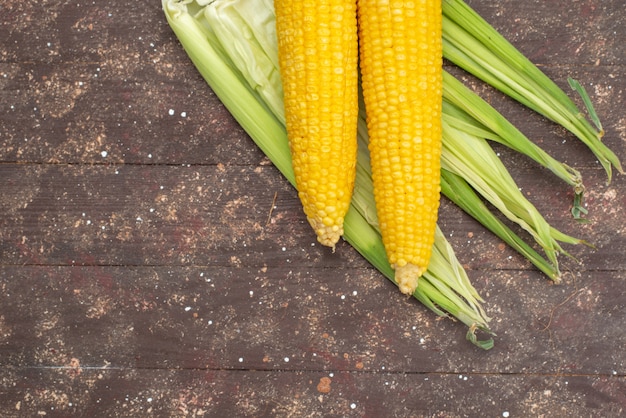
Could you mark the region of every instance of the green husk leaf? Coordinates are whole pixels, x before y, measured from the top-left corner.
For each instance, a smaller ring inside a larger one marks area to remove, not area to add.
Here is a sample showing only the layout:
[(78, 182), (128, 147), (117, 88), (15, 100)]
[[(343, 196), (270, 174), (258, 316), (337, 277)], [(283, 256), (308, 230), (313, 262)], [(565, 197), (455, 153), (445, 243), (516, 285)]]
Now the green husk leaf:
[(443, 114), (455, 116), (454, 120), (449, 120), (450, 123), (463, 124), (463, 130), (473, 129), (476, 135), (502, 144), (531, 158), (548, 169), (568, 184), (573, 186), (575, 194), (582, 200), (584, 189), (580, 172), (555, 159), (534, 143), (487, 102), (447, 72), (444, 71), (444, 106), (448, 106)]
[(508, 244), (509, 246), (517, 251), (551, 279), (558, 283), (561, 279), (560, 273), (556, 267), (550, 263), (524, 241), (489, 210), (480, 198), (467, 182), (462, 177), (442, 168), (441, 179), (442, 193), (467, 213), (473, 217)]
[(592, 121), (595, 125), (598, 131), (599, 136), (602, 137), (604, 134), (604, 130), (597, 114), (589, 96), (587, 92), (581, 84), (576, 80), (568, 76), (568, 82), (571, 88), (578, 93), (582, 100), (585, 106)]
[(295, 178), (292, 167), (285, 128), (264, 103), (259, 94), (249, 87), (238, 69), (230, 60), (213, 32), (192, 14), (198, 8), (192, 0), (181, 1), (171, 0), (163, 0), (163, 6), (167, 20), (193, 64), (225, 106), (238, 122), (255, 141), (262, 150), (291, 184), (295, 184)]
[(443, 139), (442, 168), (463, 178), (477, 191), (494, 206), (500, 210), (508, 219), (516, 223), (530, 234), (543, 249), (549, 261), (554, 265), (558, 273), (558, 265), (557, 254), (567, 254), (557, 241), (573, 244), (583, 243), (580, 239), (568, 236), (552, 228), (535, 207), (525, 197), (520, 191), (513, 179), (493, 150), (484, 139), (458, 129), (448, 123), (445, 117), (443, 123)]
[[(612, 167), (623, 173), (622, 165), (617, 157), (601, 140), (603, 133), (595, 130), (569, 96), (467, 4), (461, 0), (442, 0), (444, 55), (447, 59), (518, 101), (567, 129), (588, 146), (605, 169), (609, 183), (612, 176)], [(601, 126), (595, 114), (594, 121), (597, 126)]]

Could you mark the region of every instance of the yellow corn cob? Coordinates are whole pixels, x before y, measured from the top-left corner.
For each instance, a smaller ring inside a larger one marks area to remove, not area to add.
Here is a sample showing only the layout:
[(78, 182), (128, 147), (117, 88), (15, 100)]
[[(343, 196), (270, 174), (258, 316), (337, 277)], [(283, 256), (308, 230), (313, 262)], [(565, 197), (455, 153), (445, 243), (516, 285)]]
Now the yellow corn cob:
[(276, 0), (275, 5), (280, 71), (283, 84), (286, 125), (291, 151), (296, 184), (304, 211), (320, 242), (333, 248), (343, 232), (343, 219), (348, 210), (354, 185), (357, 147), (358, 84), (358, 53), (356, 11), (356, 1), (334, 0)]
[(427, 269), (433, 243), (439, 203), (440, 181), (442, 76), (442, 23), (441, 0), (388, 1), (380, 0), (358, 0), (358, 12), (361, 74), (370, 141), (369, 145), (376, 205), (382, 237), (390, 264), (395, 270), (395, 280), (403, 293), (412, 294), (416, 289), (419, 277)]

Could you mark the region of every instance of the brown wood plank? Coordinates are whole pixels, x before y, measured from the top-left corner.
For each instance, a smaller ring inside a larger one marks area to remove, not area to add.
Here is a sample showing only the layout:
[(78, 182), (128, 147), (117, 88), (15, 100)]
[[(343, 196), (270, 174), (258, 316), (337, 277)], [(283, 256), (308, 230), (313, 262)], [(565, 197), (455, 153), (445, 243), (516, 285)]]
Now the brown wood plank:
[[(163, 19), (158, 3), (144, 6), (141, 20), (150, 31), (130, 23), (137, 17), (113, 2), (109, 5), (56, 6), (56, 18), (30, 20), (6, 34), (7, 40), (0, 48), (2, 80), (0, 121), (1, 155), (8, 161), (135, 163), (246, 164), (260, 160), (261, 155), (234, 123), (189, 62)], [(607, 143), (616, 147), (625, 139), (624, 120), (613, 104), (623, 102), (624, 78), (619, 76), (625, 54), (618, 53), (626, 47), (615, 38), (616, 26), (625, 10), (617, 0), (595, 5), (554, 6), (512, 1), (474, 5), (481, 13), (568, 91), (566, 77), (573, 76), (589, 88), (607, 130)], [(595, 162), (575, 139), (548, 123), (478, 85), (485, 95), (530, 137), (558, 153), (560, 158), (577, 167), (591, 166)], [(9, 16), (38, 12), (38, 6), (24, 6), (10, 1)], [(30, 39), (24, 35), (29, 29), (47, 34), (47, 39)], [(559, 9), (551, 13), (544, 12), (550, 7)], [(94, 36), (103, 29), (107, 36)]]
[[(294, 190), (271, 166), (255, 166), (63, 165), (41, 165), (5, 164), (0, 167), (4, 181), (0, 186), (0, 200), (6, 210), (0, 215), (2, 264), (171, 265), (256, 265), (322, 264), (329, 267), (343, 264), (348, 260), (334, 255), (317, 244), (303, 215)], [(347, 245), (342, 245), (351, 258), (363, 263)]]
[(215, 417), (234, 416), (279, 417), (326, 416), (357, 417), (406, 416), (423, 418), (445, 416), (526, 416), (530, 413), (535, 416), (620, 416), (626, 407), (626, 382), (623, 377), (554, 375), (542, 376), (459, 374), (435, 374), (343, 372), (288, 372), (241, 370), (141, 370), (138, 374), (107, 368), (90, 369), (76, 363), (74, 368), (11, 370), (11, 379), (16, 385), (0, 391), (0, 395), (8, 401), (0, 409), (5, 418), (44, 415), (48, 417), (79, 416), (191, 416)]
[[(172, 164), (247, 164), (256, 163), (263, 158), (262, 154), (251, 142), (199, 76), (193, 72), (161, 74), (151, 61), (138, 64), (137, 75), (129, 79), (127, 74), (117, 74), (102, 62), (45, 64), (37, 63), (0, 64), (0, 73), (5, 74), (5, 86), (0, 94), (2, 110), (0, 117), (1, 156), (3, 161), (113, 164), (117, 163)], [(166, 65), (188, 67), (188, 63), (170, 62)]]
[[(272, 166), (136, 165), (46, 165), (2, 164), (0, 170), (4, 182), (0, 184), (0, 212), (1, 260), (3, 264), (106, 265), (178, 265), (201, 264), (260, 266), (267, 265), (309, 265), (321, 263), (327, 267), (353, 263), (364, 265), (360, 257), (345, 244), (334, 255), (317, 245), (302, 212), (295, 192)], [(569, 187), (536, 166), (523, 169), (511, 167), (527, 196), (556, 228), (597, 245), (597, 250), (582, 246), (565, 246), (583, 262), (583, 266), (563, 257), (563, 263), (573, 269), (591, 270), (624, 269), (626, 261), (622, 256), (626, 245), (621, 212), (615, 209), (626, 202), (618, 186), (605, 187), (605, 172), (596, 169), (586, 171), (589, 189), (588, 194), (589, 224), (580, 224), (571, 218), (569, 211), (573, 196)], [(440, 224), (456, 248), (468, 253), (460, 259), (473, 269), (511, 269), (530, 268), (527, 262), (506, 248), (481, 226), (450, 204), (444, 203), (441, 209)], [(529, 236), (518, 228), (520, 234), (530, 242)]]
[(418, 303), (399, 294), (392, 284), (371, 269), (344, 269), (311, 268), (296, 270), (273, 266), (255, 269), (207, 266), (197, 267), (92, 267), (2, 267), (0, 285), (2, 289), (0, 363), (2, 367), (60, 367), (75, 357), (86, 367), (109, 367), (129, 369), (181, 368), (202, 369), (305, 370), (345, 370), (358, 372), (431, 373), (623, 375), (625, 335), (622, 328), (626, 315), (621, 307), (626, 296), (622, 273), (582, 273), (566, 279), (563, 285), (552, 285), (534, 272), (470, 272), (480, 293), (486, 298), (485, 308), (493, 319), (493, 329), (497, 334), (497, 344), (489, 353), (478, 350), (464, 340), (465, 327), (448, 320), (441, 320)]
[[(176, 73), (159, 74), (152, 64), (144, 63), (140, 70), (146, 79), (129, 80), (122, 75), (107, 75), (97, 71), (97, 64), (0, 64), (0, 73), (6, 75), (5, 87), (0, 92), (2, 111), (0, 115), (0, 155), (4, 161), (61, 163), (128, 164), (256, 164), (263, 159), (262, 153), (256, 148), (188, 63), (171, 60), (166, 64), (181, 69), (182, 74)], [(528, 136), (559, 159), (579, 169), (597, 166), (594, 156), (573, 136), (528, 110), (521, 109), (518, 104), (458, 71), (452, 71), (468, 84), (474, 87)], [(567, 77), (571, 76), (585, 83), (600, 79), (603, 84), (589, 88), (607, 133), (605, 140), (609, 146), (616, 147), (626, 138), (623, 116), (613, 108), (615, 102), (622, 102), (626, 82), (613, 65), (580, 69), (576, 67), (557, 67), (551, 75), (567, 90)]]

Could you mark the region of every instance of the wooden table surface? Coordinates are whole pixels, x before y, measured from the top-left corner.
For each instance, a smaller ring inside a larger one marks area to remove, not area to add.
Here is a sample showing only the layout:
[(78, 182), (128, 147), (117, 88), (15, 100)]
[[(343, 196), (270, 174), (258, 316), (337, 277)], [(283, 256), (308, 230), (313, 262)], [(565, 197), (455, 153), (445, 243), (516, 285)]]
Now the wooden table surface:
[[(464, 325), (437, 317), (418, 302), (403, 295), (344, 242), (334, 254), (315, 244), (295, 193), (230, 116), (193, 67), (166, 23), (159, 0), (90, 2), (5, 0), (0, 6), (0, 413), (2, 417), (123, 416), (308, 416), (425, 417), (618, 416), (626, 411), (626, 181), (617, 172), (610, 184), (593, 155), (570, 134), (471, 79), (466, 80), (525, 133), (551, 153), (581, 171), (587, 188), (588, 224), (579, 224), (570, 217), (571, 190), (546, 171), (504, 149), (498, 150), (523, 191), (555, 227), (592, 242), (597, 248), (566, 247), (581, 263), (563, 258), (564, 282), (557, 286), (448, 201), (442, 203), (439, 222), (484, 300), (496, 336), (494, 349), (485, 352), (466, 341)], [(472, 0), (468, 2), (569, 93), (568, 75), (586, 85), (606, 130), (605, 142), (625, 161), (626, 11), (621, 0), (542, 1)]]

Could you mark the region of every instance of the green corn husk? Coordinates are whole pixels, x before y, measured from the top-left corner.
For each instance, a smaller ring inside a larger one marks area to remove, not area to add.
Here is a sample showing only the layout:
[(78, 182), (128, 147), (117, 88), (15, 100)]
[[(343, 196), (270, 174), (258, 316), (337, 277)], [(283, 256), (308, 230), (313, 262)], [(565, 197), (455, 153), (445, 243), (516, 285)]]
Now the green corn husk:
[(442, 0), (443, 18), (443, 52), (445, 58), (508, 95), (514, 99), (567, 129), (589, 147), (606, 171), (609, 183), (612, 176), (612, 167), (623, 173), (621, 163), (615, 154), (601, 141), (604, 131), (587, 95), (581, 85), (573, 79), (569, 80), (570, 86), (580, 94), (597, 130), (589, 122), (568, 95), (510, 43), (475, 11), (462, 0)]
[(484, 139), (467, 132), (458, 129), (448, 122), (450, 115), (443, 115), (443, 135), (442, 168), (463, 178), (478, 192), (509, 219), (519, 225), (530, 234), (533, 238), (544, 250), (548, 259), (556, 269), (558, 278), (558, 265), (557, 254), (569, 255), (560, 245), (558, 241), (570, 244), (579, 244), (585, 241), (564, 234), (550, 226), (537, 209), (522, 194), (511, 176), (493, 150)]
[(521, 254), (540, 270), (556, 283), (560, 282), (560, 273), (557, 267), (549, 262), (523, 240), (499, 219), (487, 208), (471, 186), (461, 177), (445, 169), (441, 169), (441, 182), (442, 192), (454, 203), (481, 223), (511, 247)]
[(531, 158), (573, 187), (574, 195), (571, 212), (575, 219), (583, 221), (583, 216), (588, 213), (583, 204), (583, 200), (585, 188), (579, 171), (556, 160), (531, 141), (504, 117), (485, 101), (444, 70), (443, 114), (454, 116), (454, 118), (449, 118), (449, 123), (461, 130), (502, 144)]
[[(205, 1), (206, 5), (203, 15), (210, 28), (214, 31), (221, 44), (233, 62), (246, 63), (250, 66), (258, 67), (241, 73), (249, 84), (263, 99), (275, 116), (284, 124), (283, 93), (279, 70), (278, 55), (278, 49), (265, 42), (252, 42), (253, 39), (260, 39), (265, 37), (276, 38), (274, 15), (268, 11), (273, 10), (273, 0), (255, 0), (255, 7), (250, 7), (251, 2), (241, 1)], [(267, 11), (263, 14), (260, 9)], [(232, 36), (237, 33), (241, 36)], [(237, 67), (242, 68), (240, 63)]]
[(483, 99), (450, 74), (444, 70), (444, 88), (443, 97), (446, 114), (456, 116), (457, 122), (462, 123), (462, 130), (471, 131), (478, 136), (497, 142), (531, 158), (571, 186), (580, 200), (584, 191), (582, 177), (579, 171), (555, 159), (530, 140), (511, 123)]
[[(204, 2), (189, 0), (163, 0), (163, 6), (168, 22), (192, 61), (216, 94), (251, 137), (287, 179), (294, 184), (286, 133), (281, 122), (264, 103), (258, 88), (252, 89), (220, 43), (202, 15), (206, 11)], [(475, 335), (477, 328), (491, 334), (488, 324), (489, 319), (480, 305), (482, 301), (468, 279), (464, 270), (454, 255), (453, 251), (441, 233), (437, 233), (431, 264), (413, 296), (438, 315), (450, 315), (468, 326), (467, 339), (486, 350), (494, 345), (492, 338), (480, 342)], [(344, 221), (344, 236), (360, 253), (387, 277), (392, 279), (393, 275), (387, 259), (379, 232), (357, 208), (358, 205), (369, 216), (372, 203), (371, 189), (368, 185), (367, 168), (362, 165), (357, 172), (360, 194), (355, 194), (354, 203)], [(249, 6), (256, 9), (257, 14), (267, 13), (267, 9), (252, 1)]]

